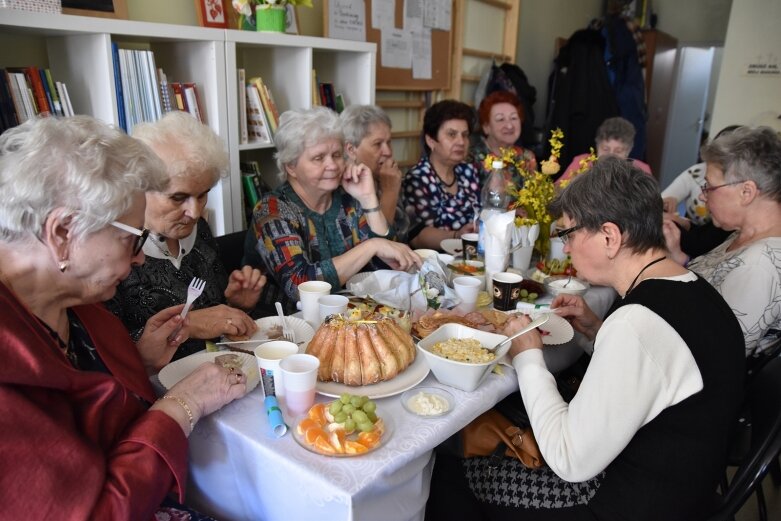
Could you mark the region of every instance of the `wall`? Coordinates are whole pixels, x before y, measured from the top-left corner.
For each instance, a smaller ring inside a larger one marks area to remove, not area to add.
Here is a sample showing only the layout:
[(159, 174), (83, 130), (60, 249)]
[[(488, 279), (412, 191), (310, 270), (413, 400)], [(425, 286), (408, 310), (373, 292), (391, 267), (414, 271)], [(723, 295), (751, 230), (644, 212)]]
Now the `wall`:
[(781, 113), (781, 76), (769, 77), (749, 77), (744, 72), (748, 62), (759, 57), (774, 56), (777, 63), (781, 66), (781, 32), (778, 27), (778, 22), (781, 18), (781, 3), (777, 0), (734, 0), (726, 37), (723, 60), (715, 98), (712, 129), (720, 129), (731, 124), (746, 124), (759, 123), (760, 116), (764, 116), (762, 123), (767, 123), (766, 117), (768, 112)]

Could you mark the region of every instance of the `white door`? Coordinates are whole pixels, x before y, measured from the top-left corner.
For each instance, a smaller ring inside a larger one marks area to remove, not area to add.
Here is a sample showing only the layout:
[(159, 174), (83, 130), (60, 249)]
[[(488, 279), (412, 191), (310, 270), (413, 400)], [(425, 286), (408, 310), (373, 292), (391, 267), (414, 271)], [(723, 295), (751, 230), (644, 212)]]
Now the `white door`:
[(666, 188), (678, 174), (697, 162), (713, 62), (714, 48), (683, 47), (679, 49), (674, 84), (672, 91), (673, 98), (668, 117), (659, 179), (661, 188)]

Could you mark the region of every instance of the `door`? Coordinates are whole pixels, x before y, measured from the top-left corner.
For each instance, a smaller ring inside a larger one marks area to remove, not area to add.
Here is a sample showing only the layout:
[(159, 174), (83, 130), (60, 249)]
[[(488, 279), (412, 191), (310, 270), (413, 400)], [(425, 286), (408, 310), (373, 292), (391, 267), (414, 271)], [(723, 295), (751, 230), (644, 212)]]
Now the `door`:
[(714, 48), (683, 47), (679, 49), (672, 95), (672, 101), (667, 121), (659, 181), (662, 189), (666, 188), (681, 172), (697, 162), (707, 100), (714, 54)]

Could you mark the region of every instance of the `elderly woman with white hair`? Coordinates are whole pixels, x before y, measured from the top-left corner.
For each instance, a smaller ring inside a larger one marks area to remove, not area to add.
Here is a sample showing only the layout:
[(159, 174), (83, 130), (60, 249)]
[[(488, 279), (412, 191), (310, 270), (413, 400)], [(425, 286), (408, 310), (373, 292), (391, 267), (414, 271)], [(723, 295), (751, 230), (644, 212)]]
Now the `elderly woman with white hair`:
[(123, 281), (109, 307), (122, 319), (135, 339), (140, 336), (148, 318), (162, 309), (186, 301), (189, 282), (195, 277), (207, 281), (203, 293), (194, 303), (189, 315), (191, 319), (190, 339), (176, 351), (175, 360), (205, 348), (205, 341), (225, 335), (240, 336), (249, 335), (256, 330), (256, 324), (246, 312), (254, 309), (266, 279), (258, 270), (246, 265), (228, 276), (220, 260), (217, 245), (203, 216), (209, 192), (228, 169), (228, 157), (221, 139), (208, 127), (184, 112), (177, 111), (168, 114), (157, 122), (140, 124), (134, 128), (133, 137), (147, 144), (165, 163), (170, 183), (164, 191), (151, 191), (146, 194), (145, 226), (150, 230), (150, 240), (143, 246), (147, 260), (143, 265), (135, 266), (129, 276)]
[(352, 162), (364, 164), (370, 168), (374, 177), (381, 210), (387, 221), (394, 225), (398, 241), (408, 243), (410, 228), (410, 219), (403, 206), (401, 195), (401, 184), (403, 175), (393, 156), (391, 131), (392, 125), (390, 118), (380, 107), (373, 105), (350, 105), (340, 114), (345, 140), (345, 151)]
[(264, 195), (255, 207), (245, 250), (245, 258), (254, 260), (251, 264), (264, 266), (271, 279), (262, 297), (264, 303), (280, 301), (293, 311), (292, 303), (298, 300), (297, 286), (305, 281), (318, 280), (329, 282), (334, 289), (343, 286), (348, 279), (360, 271), (376, 269), (384, 265), (403, 270), (421, 264), (421, 258), (405, 245), (394, 241), (395, 234), (381, 210), (370, 168), (362, 164), (346, 164), (344, 156), (344, 138), (338, 114), (326, 108), (316, 107), (309, 109), (288, 111), (283, 114), (275, 138), (277, 164), (285, 182), (271, 192)]
[[(0, 368), (0, 427), (5, 441), (0, 445), (0, 473), (6, 477), (0, 495), (4, 519), (151, 519), (172, 493), (182, 501), (187, 472), (188, 436), (198, 419), (246, 393), (246, 377), (211, 363), (203, 364), (157, 400), (146, 371), (168, 360), (174, 348), (187, 333), (187, 320), (180, 320), (181, 305), (160, 312), (149, 320), (136, 346), (122, 323), (102, 306), (134, 266), (143, 262), (145, 191), (164, 191), (168, 180), (162, 163), (147, 146), (91, 118), (81, 117), (35, 119), (6, 131), (0, 138), (0, 342), (2, 353)], [(166, 515), (181, 519), (183, 507), (168, 505)], [(165, 339), (183, 324), (184, 328), (171, 345)]]

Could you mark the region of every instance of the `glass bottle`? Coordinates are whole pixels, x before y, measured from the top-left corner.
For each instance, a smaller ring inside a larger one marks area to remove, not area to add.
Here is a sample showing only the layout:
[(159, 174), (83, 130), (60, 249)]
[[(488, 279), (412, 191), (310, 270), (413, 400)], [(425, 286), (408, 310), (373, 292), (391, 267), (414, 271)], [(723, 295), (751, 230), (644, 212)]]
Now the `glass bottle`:
[(508, 177), (504, 167), (503, 161), (495, 159), (492, 163), (492, 169), (481, 191), (481, 208), (478, 235), (478, 255), (484, 256), (485, 252), (485, 222), (492, 217), (507, 211), (511, 201), (507, 189)]

